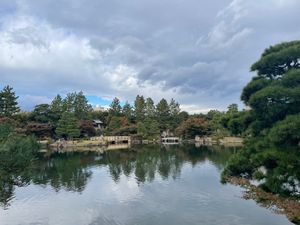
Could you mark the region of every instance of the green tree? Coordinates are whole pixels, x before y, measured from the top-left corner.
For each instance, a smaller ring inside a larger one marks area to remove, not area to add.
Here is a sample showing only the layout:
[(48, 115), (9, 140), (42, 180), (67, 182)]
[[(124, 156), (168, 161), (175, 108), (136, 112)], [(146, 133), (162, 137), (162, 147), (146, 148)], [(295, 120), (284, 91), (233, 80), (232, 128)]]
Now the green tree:
[(64, 108), (63, 104), (64, 104), (62, 97), (59, 95), (57, 95), (53, 100), (50, 105), (50, 111), (52, 119), (55, 123), (59, 120), (63, 112)]
[(116, 97), (115, 97), (110, 105), (109, 111), (109, 115), (112, 117), (113, 116), (119, 116), (121, 113), (122, 108), (120, 104), (120, 100)]
[[(257, 72), (257, 74), (244, 89), (241, 98), (251, 109), (245, 115), (241, 115), (228, 122), (235, 129), (240, 128), (243, 124), (237, 124), (243, 120), (242, 123), (247, 125), (242, 129), (248, 128), (251, 132), (251, 138), (247, 139), (246, 144), (242, 151), (233, 156), (229, 162), (223, 173), (224, 176), (247, 176), (251, 178), (263, 179), (261, 186), (266, 190), (281, 194), (295, 194), (300, 187), (299, 184), (300, 174), (298, 169), (300, 165), (299, 151), (298, 147), (300, 139), (300, 66), (300, 40), (276, 45), (265, 50), (261, 57), (256, 63), (252, 65), (251, 70)], [(260, 173), (258, 167), (264, 166), (268, 171), (265, 176)]]
[(138, 135), (140, 135), (145, 139), (155, 139), (159, 138), (160, 134), (160, 131), (158, 122), (156, 120), (149, 118), (151, 117), (146, 117), (144, 121), (142, 122), (138, 122), (137, 125), (137, 129)]
[(46, 104), (38, 104), (40, 105), (36, 105), (32, 113), (31, 114), (31, 119), (38, 122), (45, 123), (46, 123), (51, 121), (50, 114), (50, 105)]
[(181, 136), (186, 139), (194, 139), (196, 135), (203, 136), (208, 134), (209, 132), (209, 127), (207, 121), (202, 118), (200, 118), (190, 117), (179, 125), (176, 130), (177, 135)]
[(251, 71), (257, 71), (258, 76), (273, 79), (280, 77), (288, 71), (292, 69), (300, 69), (300, 41), (290, 41), (292, 42), (287, 42), (272, 46), (266, 49), (259, 60), (251, 66)]
[(172, 98), (169, 105), (170, 113), (171, 116), (174, 117), (178, 116), (178, 115), (180, 112), (180, 106), (178, 102), (177, 102)]
[(74, 106), (75, 106), (74, 103), (77, 95), (75, 91), (74, 93), (68, 93), (66, 97), (63, 100), (63, 112), (73, 112), (75, 111)]
[(273, 126), (268, 135), (271, 142), (275, 144), (276, 145), (299, 145), (300, 143), (300, 114), (295, 114), (297, 115), (291, 115), (287, 116), (284, 120), (278, 122)]
[(156, 109), (155, 110), (154, 100), (153, 102), (152, 98), (148, 97), (146, 100), (145, 107), (145, 116), (148, 117), (153, 118), (155, 117), (155, 113)]
[(161, 131), (169, 128), (170, 118), (170, 110), (168, 102), (163, 98), (163, 100), (162, 98), (158, 104), (157, 103), (156, 110), (156, 117), (158, 122), (160, 126)]
[(0, 116), (10, 117), (20, 111), (20, 109), (18, 106), (18, 101), (17, 103), (18, 96), (16, 96), (14, 90), (13, 92), (13, 88), (9, 86), (5, 86), (1, 92), (0, 93)]
[(135, 117), (137, 122), (143, 121), (145, 117), (145, 100), (143, 96), (141, 96), (137, 95), (134, 103), (134, 109)]
[(234, 103), (234, 104), (229, 105), (228, 108), (227, 114), (232, 115), (236, 114), (237, 112), (238, 114), (238, 105)]
[(132, 107), (128, 102), (127, 100), (126, 103), (124, 105), (122, 109), (122, 114), (130, 121), (132, 121), (133, 116), (133, 112)]
[(62, 115), (61, 119), (59, 120), (58, 125), (56, 129), (56, 133), (58, 137), (68, 138), (70, 139), (75, 138), (80, 136), (80, 133), (79, 124), (74, 114), (75, 113), (65, 112)]
[(11, 133), (12, 133), (13, 129), (9, 124), (4, 123), (0, 123), (0, 145), (2, 141), (6, 140)]
[(75, 114), (78, 119), (87, 119), (89, 117), (89, 113), (92, 111), (92, 107), (88, 102), (87, 98), (86, 97), (81, 90), (78, 94), (76, 94), (74, 101), (74, 110)]

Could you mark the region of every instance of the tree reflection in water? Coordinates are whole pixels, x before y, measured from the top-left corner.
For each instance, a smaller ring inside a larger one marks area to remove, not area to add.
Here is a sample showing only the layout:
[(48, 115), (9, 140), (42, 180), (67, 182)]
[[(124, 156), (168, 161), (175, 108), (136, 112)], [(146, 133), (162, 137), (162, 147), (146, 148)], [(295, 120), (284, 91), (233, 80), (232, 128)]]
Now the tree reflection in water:
[(180, 175), (183, 164), (188, 163), (194, 166), (206, 160), (210, 160), (215, 166), (221, 170), (232, 153), (234, 149), (226, 148), (218, 146), (211, 147), (207, 146), (201, 146), (197, 148), (194, 145), (180, 146), (143, 145), (124, 150), (119, 150), (107, 151), (101, 154), (96, 152), (75, 152), (55, 153), (51, 154), (47, 153), (42, 155), (36, 160), (26, 169), (9, 173), (0, 170), (0, 204), (5, 208), (9, 207), (10, 202), (14, 197), (14, 193), (15, 187), (25, 186), (32, 183), (43, 187), (50, 186), (56, 191), (64, 190), (82, 193), (92, 176), (92, 168), (99, 166), (106, 166), (109, 170), (111, 177), (114, 182), (119, 182), (121, 175), (130, 176), (135, 176), (137, 183), (152, 182), (158, 175), (163, 179), (177, 179)]

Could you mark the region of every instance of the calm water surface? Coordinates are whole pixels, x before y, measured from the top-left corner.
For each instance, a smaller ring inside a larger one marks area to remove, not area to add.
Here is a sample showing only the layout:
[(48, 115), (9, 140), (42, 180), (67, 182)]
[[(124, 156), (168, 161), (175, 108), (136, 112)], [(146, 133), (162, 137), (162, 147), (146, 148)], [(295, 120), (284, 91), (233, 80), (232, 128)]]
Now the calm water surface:
[[(116, 150), (103, 153), (87, 152), (59, 153), (43, 155), (33, 168), (18, 174), (11, 174), (11, 177), (1, 181), (0, 204), (0, 225), (36, 225), (40, 224), (51, 225), (104, 225), (108, 224), (145, 225), (191, 224), (216, 225), (284, 225), (292, 224), (283, 216), (275, 214), (269, 210), (258, 206), (253, 200), (243, 200), (243, 190), (239, 187), (227, 184), (223, 186), (220, 182), (220, 173), (226, 162), (236, 148), (180, 146), (167, 148), (158, 146), (142, 146), (127, 150)], [(15, 185), (9, 184), (9, 180), (14, 180)]]

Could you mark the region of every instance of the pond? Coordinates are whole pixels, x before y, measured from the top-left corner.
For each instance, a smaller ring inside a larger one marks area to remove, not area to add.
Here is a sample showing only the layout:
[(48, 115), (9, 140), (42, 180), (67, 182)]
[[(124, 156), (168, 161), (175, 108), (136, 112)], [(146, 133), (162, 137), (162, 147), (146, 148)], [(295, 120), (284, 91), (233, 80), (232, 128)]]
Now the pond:
[(238, 151), (237, 147), (229, 148), (217, 146), (213, 147), (201, 146), (169, 146), (145, 145), (127, 149), (106, 151), (102, 153), (89, 151), (77, 152), (44, 153), (35, 163), (33, 167), (27, 170), (1, 178), (0, 225), (36, 225), (40, 224), (53, 225), (107, 225), (148, 225), (152, 224), (159, 225), (181, 225), (186, 224), (221, 225), (286, 225), (291, 224), (285, 216), (276, 214), (269, 210), (258, 206), (255, 201), (243, 199), (243, 189), (232, 184), (220, 184), (220, 174), (230, 156), (234, 151)]

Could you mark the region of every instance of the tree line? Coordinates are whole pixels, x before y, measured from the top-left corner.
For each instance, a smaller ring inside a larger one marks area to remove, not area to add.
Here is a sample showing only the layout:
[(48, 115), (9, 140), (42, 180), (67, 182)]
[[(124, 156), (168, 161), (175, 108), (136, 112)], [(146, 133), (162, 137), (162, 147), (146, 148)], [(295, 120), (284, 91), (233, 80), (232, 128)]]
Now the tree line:
[[(249, 113), (244, 110), (239, 112), (237, 104), (232, 104), (228, 106), (228, 110), (224, 112), (216, 110), (212, 110), (205, 114), (196, 114), (190, 115), (186, 111), (182, 111), (178, 102), (172, 99), (169, 102), (163, 98), (156, 104), (150, 96), (146, 98), (141, 95), (137, 95), (132, 106), (127, 100), (123, 106), (117, 97), (113, 99), (109, 109), (104, 111), (94, 111), (88, 100), (82, 91), (67, 94), (64, 98), (60, 95), (55, 96), (50, 104), (37, 104), (31, 112), (21, 112), (18, 103), (18, 99), (12, 87), (6, 85), (0, 93), (0, 120), (4, 123), (14, 127), (16, 132), (28, 135), (33, 135), (39, 138), (63, 138), (68, 139), (88, 137), (99, 135), (130, 135), (138, 138), (151, 140), (158, 139), (163, 132), (167, 132), (167, 134), (179, 136), (185, 139), (194, 139), (196, 135), (204, 136), (209, 135), (220, 137), (231, 135), (244, 136), (247, 134), (245, 127), (249, 118)], [(102, 121), (106, 129), (96, 130), (92, 121), (96, 119)]]

